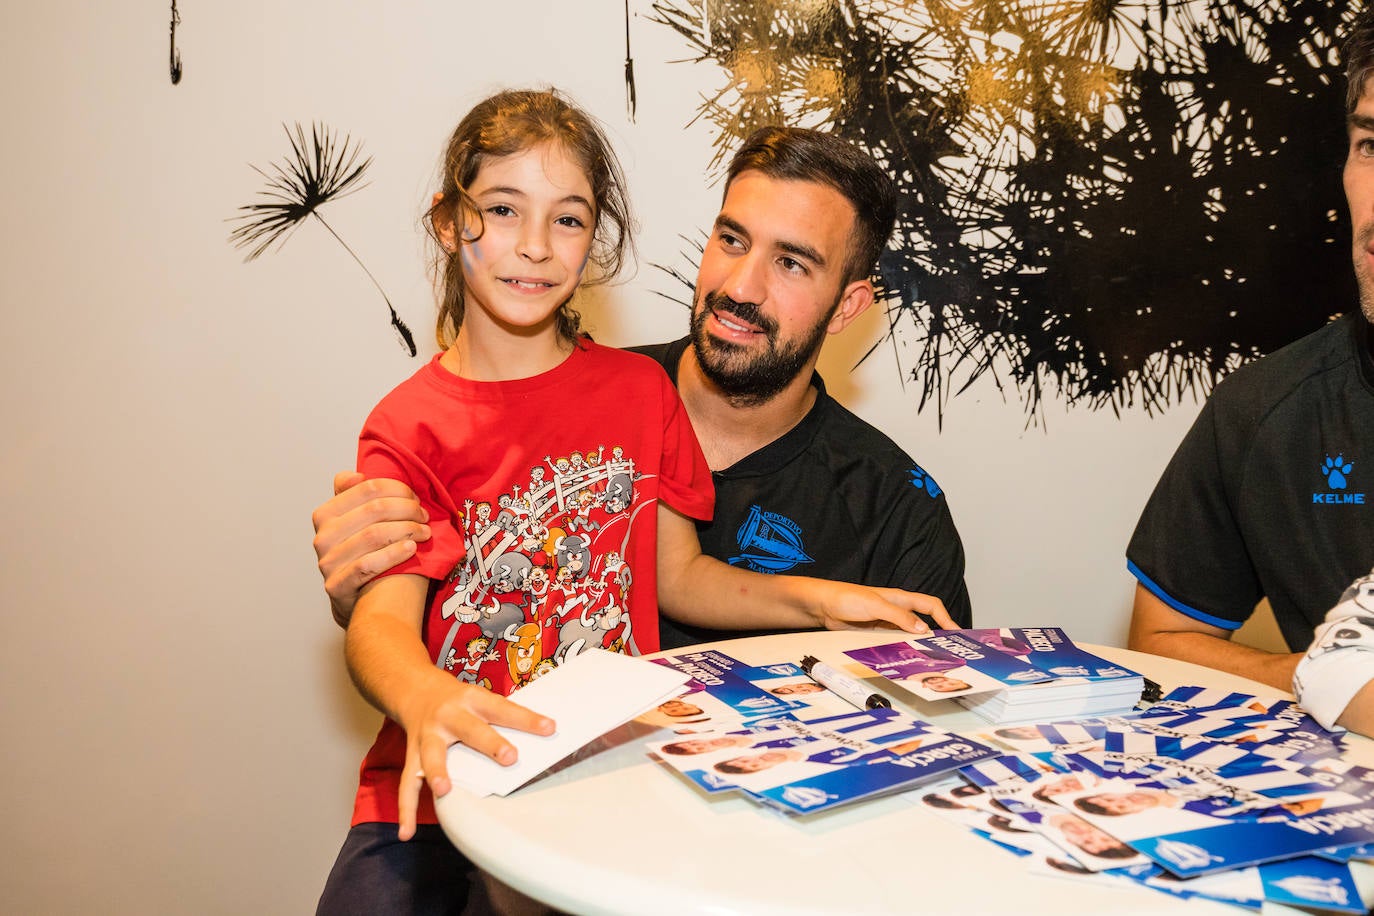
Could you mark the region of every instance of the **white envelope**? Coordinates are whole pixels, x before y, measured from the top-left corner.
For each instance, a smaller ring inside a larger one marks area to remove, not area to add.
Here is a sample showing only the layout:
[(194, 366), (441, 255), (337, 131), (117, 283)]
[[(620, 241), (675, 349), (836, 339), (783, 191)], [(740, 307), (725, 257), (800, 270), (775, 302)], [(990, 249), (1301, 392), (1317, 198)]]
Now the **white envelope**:
[(499, 726), (494, 726), (518, 751), (518, 761), (507, 768), (460, 743), (449, 747), (447, 763), (451, 782), (477, 795), (507, 795), (565, 757), (610, 730), (679, 693), (689, 678), (686, 674), (652, 662), (599, 649), (588, 649), (510, 696), (513, 701), (555, 720), (556, 732), (547, 737)]

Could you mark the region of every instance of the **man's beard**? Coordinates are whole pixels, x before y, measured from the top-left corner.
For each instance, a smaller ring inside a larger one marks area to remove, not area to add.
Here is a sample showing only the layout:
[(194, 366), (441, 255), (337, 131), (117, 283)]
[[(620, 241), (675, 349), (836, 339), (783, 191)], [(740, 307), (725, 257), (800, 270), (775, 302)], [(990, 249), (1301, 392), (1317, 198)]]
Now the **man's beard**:
[[(737, 406), (752, 406), (765, 403), (784, 389), (802, 370), (822, 345), (833, 309), (803, 338), (790, 344), (779, 345), (777, 322), (762, 313), (756, 304), (738, 302), (721, 293), (706, 293), (702, 304), (692, 316), (691, 341), (703, 374)], [(733, 316), (760, 329), (768, 345), (763, 353), (753, 354), (748, 348), (713, 337), (706, 332), (705, 325), (710, 311)]]
[(1368, 257), (1368, 247), (1374, 235), (1374, 220), (1364, 224), (1356, 229), (1353, 250), (1354, 268), (1362, 311), (1367, 322), (1374, 325), (1374, 275), (1372, 275)]

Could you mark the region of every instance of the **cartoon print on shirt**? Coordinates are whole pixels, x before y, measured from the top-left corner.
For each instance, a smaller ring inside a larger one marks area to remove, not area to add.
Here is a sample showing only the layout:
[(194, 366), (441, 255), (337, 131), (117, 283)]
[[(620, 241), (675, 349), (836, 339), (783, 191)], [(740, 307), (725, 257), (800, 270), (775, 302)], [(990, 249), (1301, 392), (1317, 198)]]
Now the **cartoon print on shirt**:
[(601, 527), (600, 523), (590, 519), (591, 509), (602, 501), (588, 488), (580, 492), (576, 500), (576, 514), (568, 523), (569, 530), (575, 530), (579, 525), (585, 530), (597, 530)]
[(1308, 651), (1309, 658), (1314, 659), (1331, 652), (1355, 647), (1367, 651), (1374, 652), (1374, 573), (1356, 581), (1342, 593), (1340, 600), (1326, 617), (1331, 623), (1319, 625), (1313, 645)]
[(510, 635), (514, 638), (507, 641), (506, 656), (512, 685), (518, 687), (526, 684), (533, 679), (537, 664), (541, 661), (540, 652), (540, 627), (537, 623), (528, 622), (514, 628)]
[(634, 649), (629, 604), (633, 575), (623, 553), (637, 511), (635, 463), (618, 444), (549, 454), (514, 481), (492, 481), (492, 490), (467, 494), (453, 522), (463, 541), (464, 554), (441, 589), (440, 618), (449, 629), (435, 663), (465, 682), (521, 686), (587, 648)]
[(624, 603), (625, 594), (618, 588), (605, 590), (605, 600), (597, 614), (597, 623), (600, 629), (609, 633), (619, 631), (619, 639), (628, 640), (631, 633), (631, 623), (628, 610)]
[(529, 557), (517, 551), (509, 551), (499, 556), (492, 567), (492, 576), (496, 579), (492, 589), (497, 592), (524, 591), (532, 568), (532, 563)]
[[(495, 524), (508, 532), (517, 532), (523, 520), (527, 518), (528, 514), (523, 502), (519, 502), (513, 494), (502, 493), (498, 500), (498, 506), (499, 510)], [(518, 487), (514, 488), (518, 491)]]
[(610, 577), (614, 577), (619, 581), (622, 571), (627, 571), (623, 560), (617, 551), (611, 550), (604, 555), (605, 562), (598, 577), (599, 581), (604, 585)]
[(527, 581), (526, 588), (533, 599), (542, 599), (547, 592), (549, 585), (548, 575), (544, 566), (533, 566)]
[(544, 482), (545, 474), (545, 468), (540, 465), (533, 465), (530, 470), (530, 480), (523, 499), (523, 504), (528, 513), (533, 513), (536, 502), (546, 494), (549, 485)]
[(561, 622), (562, 618), (575, 611), (579, 607), (587, 603), (588, 598), (584, 590), (574, 580), (573, 570), (565, 566), (560, 566), (555, 573), (555, 580), (550, 587), (546, 607), (548, 617)]
[(560, 569), (567, 568), (574, 579), (584, 579), (590, 571), (587, 544), (583, 538), (575, 535), (569, 535), (560, 539), (555, 548), (558, 565)]
[(482, 534), (490, 524), (491, 506), (489, 502), (482, 501), (474, 506), (472, 499), (464, 500), (464, 507), (465, 531), (470, 534)]
[[(589, 646), (607, 647), (611, 641), (603, 637), (623, 625), (624, 631), (620, 638), (628, 639), (630, 625), (628, 613), (622, 605), (617, 604), (617, 590), (603, 590), (601, 594), (596, 594), (582, 605), (578, 613), (567, 615), (558, 631), (559, 643), (554, 654), (555, 660), (561, 664), (571, 655), (576, 655)], [(603, 602), (603, 596), (610, 599)]]
[[(493, 650), (490, 650), (491, 640), (480, 636), (469, 640), (466, 646), (467, 655), (462, 661), (462, 667), (455, 675), (458, 681), (490, 687), (490, 681), (485, 678), (479, 679), (478, 672), (481, 665), (493, 661), (500, 656)], [(453, 671), (458, 664), (456, 648), (450, 648), (445, 663), (446, 670)]]
[[(466, 567), (461, 566), (456, 570), (458, 585), (454, 588), (453, 593), (441, 604), (441, 616), (445, 619), (456, 617), (461, 623), (474, 623), (482, 617), (482, 609), (476, 605), (476, 595), (481, 585), (480, 581), (470, 576)], [(455, 577), (450, 576), (450, 582)]]
[(633, 500), (633, 485), (631, 476), (624, 473), (618, 473), (608, 479), (607, 487), (605, 491), (603, 504), (608, 512), (615, 513), (624, 511)]
[(498, 639), (510, 640), (512, 630), (521, 626), (527, 620), (523, 605), (508, 601), (499, 601), (493, 598), (491, 609), (484, 609), (483, 617), (476, 623), (483, 635), (494, 641)]

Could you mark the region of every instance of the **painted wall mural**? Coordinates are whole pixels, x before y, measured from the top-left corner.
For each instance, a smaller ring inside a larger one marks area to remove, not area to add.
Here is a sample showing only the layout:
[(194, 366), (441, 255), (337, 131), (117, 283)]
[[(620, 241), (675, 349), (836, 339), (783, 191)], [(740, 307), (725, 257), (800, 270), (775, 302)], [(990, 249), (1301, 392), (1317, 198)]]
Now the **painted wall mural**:
[(400, 317), (378, 281), (354, 251), (317, 211), (325, 204), (351, 194), (365, 186), (364, 177), (372, 158), (359, 159), (362, 147), (345, 134), (341, 143), (333, 130), (319, 123), (313, 125), (308, 139), (301, 124), (296, 123), (293, 130), (282, 125), (293, 150), (282, 164), (273, 163), (268, 171), (250, 166), (267, 181), (267, 187), (259, 192), (259, 201), (240, 207), (240, 213), (230, 220), (238, 225), (230, 232), (230, 240), (236, 247), (249, 249), (244, 261), (252, 261), (274, 246), (279, 248), (303, 221), (313, 216), (354, 259), (381, 294), (390, 313), (390, 322), (401, 344), (413, 358), (418, 352), (412, 332)]
[(646, 17), (689, 41), (696, 66), (715, 65), (698, 114), (716, 127), (714, 172), (750, 131), (771, 122), (829, 129), (864, 146), (892, 171), (904, 191), (896, 242), (880, 262), (891, 334), (904, 377), (920, 391), (919, 409), (947, 410), (951, 396), (984, 377), (1024, 404), (1028, 423), (1041, 422), (1047, 394), (1093, 410), (1137, 405), (1152, 413), (1209, 390), (1226, 372), (1319, 326), (1355, 302), (1340, 169), (1345, 147), (1339, 44), (1352, 13), (1345, 4), (1310, 0), (1089, 0), (656, 0)]

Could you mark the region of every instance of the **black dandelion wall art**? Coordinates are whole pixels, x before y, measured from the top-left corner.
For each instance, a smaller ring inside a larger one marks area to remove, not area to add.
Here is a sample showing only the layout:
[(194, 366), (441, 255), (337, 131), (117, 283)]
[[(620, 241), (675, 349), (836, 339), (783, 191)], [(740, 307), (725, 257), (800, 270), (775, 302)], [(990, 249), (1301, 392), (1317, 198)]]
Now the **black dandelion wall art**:
[(172, 0), (171, 5), (169, 33), (170, 31), (169, 72), (170, 80), (173, 85), (179, 84), (183, 74), (183, 69), (180, 51), (177, 47), (176, 31), (181, 22), (176, 0)]
[(382, 296), (389, 311), (391, 325), (408, 354), (415, 357), (417, 350), (411, 331), (399, 316), (377, 280), (355, 252), (318, 212), (322, 206), (359, 190), (367, 184), (363, 180), (372, 158), (361, 158), (361, 144), (355, 144), (346, 133), (340, 142), (334, 131), (319, 123), (313, 124), (308, 136), (299, 122), (293, 128), (283, 127), (292, 148), (290, 155), (280, 164), (274, 163), (266, 170), (250, 166), (267, 180), (267, 187), (259, 192), (260, 200), (239, 208), (240, 213), (230, 219), (238, 224), (230, 233), (230, 240), (236, 247), (249, 249), (244, 261), (252, 261), (274, 246), (279, 247), (308, 218), (312, 217), (332, 235), (362, 269)]
[(1204, 394), (1236, 366), (1309, 332), (1355, 303), (1347, 216), (1339, 178), (1345, 146), (1340, 44), (1355, 12), (1344, 2), (1309, 0), (657, 0), (650, 19), (679, 33), (716, 76), (697, 113), (716, 131), (714, 171), (755, 127), (780, 123), (830, 130), (866, 148), (895, 175), (903, 193), (896, 238), (880, 262), (890, 335), (905, 380), (942, 416), (953, 396), (981, 378), (1023, 402), (1028, 423), (1042, 422), (1046, 395), (1090, 409), (1140, 407), (1152, 413)]

